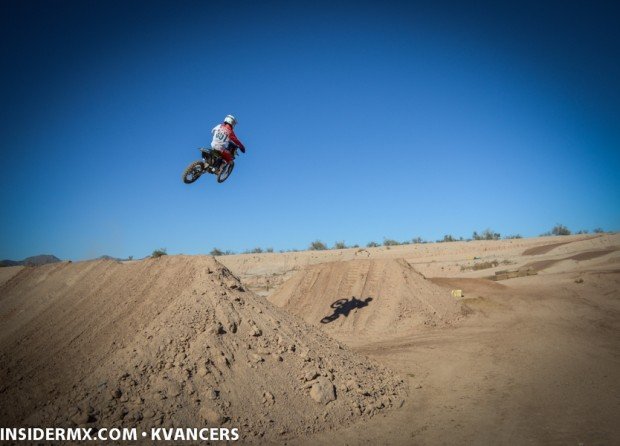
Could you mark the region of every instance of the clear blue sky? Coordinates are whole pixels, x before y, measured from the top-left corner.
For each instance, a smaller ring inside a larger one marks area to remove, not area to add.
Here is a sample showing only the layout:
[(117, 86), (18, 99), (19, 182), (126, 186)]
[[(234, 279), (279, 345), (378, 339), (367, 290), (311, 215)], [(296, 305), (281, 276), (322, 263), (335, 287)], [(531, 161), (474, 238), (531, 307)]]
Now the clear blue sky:
[[(314, 239), (362, 244), (387, 237), (402, 240), (418, 236), (434, 241), (446, 234), (467, 237), (489, 227), (503, 234), (538, 235), (560, 222), (572, 229), (620, 229), (620, 9), (617, 2), (405, 2), (345, 2), (304, 2), (2, 1), (0, 18), (1, 80), (0, 145), (2, 149), (0, 258), (19, 259), (44, 252), (75, 260), (103, 255), (143, 257), (160, 246), (172, 253), (208, 253), (213, 247), (241, 251), (258, 246), (278, 249), (305, 248)], [(181, 183), (181, 172), (199, 154), (196, 148), (210, 144), (210, 129), (230, 112), (238, 116), (237, 134), (247, 147), (230, 179), (220, 186), (211, 175), (190, 186)]]

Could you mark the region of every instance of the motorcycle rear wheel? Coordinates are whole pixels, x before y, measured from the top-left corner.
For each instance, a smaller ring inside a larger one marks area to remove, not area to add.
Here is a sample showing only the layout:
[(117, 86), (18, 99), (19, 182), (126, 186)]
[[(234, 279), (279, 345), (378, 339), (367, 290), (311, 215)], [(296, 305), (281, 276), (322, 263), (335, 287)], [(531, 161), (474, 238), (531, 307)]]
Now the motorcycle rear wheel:
[(201, 161), (197, 161), (190, 164), (185, 170), (182, 175), (182, 179), (185, 184), (190, 184), (194, 182), (205, 172), (204, 167), (204, 163)]

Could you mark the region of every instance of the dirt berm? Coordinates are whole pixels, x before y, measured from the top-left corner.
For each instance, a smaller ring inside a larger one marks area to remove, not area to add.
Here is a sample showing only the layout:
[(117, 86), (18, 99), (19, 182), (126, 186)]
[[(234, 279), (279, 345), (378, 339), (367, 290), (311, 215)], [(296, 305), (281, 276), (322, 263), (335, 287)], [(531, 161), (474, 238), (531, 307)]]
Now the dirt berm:
[(21, 270), (0, 287), (0, 425), (5, 426), (137, 426), (144, 429), (157, 426), (180, 427), (224, 426), (239, 427), (242, 440), (260, 442), (282, 440), (357, 421), (403, 403), (405, 384), (389, 370), (364, 357), (350, 351), (324, 333), (243, 289), (241, 283), (212, 257), (169, 256), (124, 264), (108, 260), (89, 262), (55, 264)]
[(336, 336), (351, 334), (358, 336), (368, 335), (369, 340), (377, 334), (397, 334), (421, 325), (437, 326), (450, 323), (461, 316), (461, 305), (450, 294), (449, 290), (438, 286), (427, 280), (402, 259), (363, 259), (319, 264), (310, 266), (296, 273), (269, 297), (270, 301), (312, 324), (318, 325)]

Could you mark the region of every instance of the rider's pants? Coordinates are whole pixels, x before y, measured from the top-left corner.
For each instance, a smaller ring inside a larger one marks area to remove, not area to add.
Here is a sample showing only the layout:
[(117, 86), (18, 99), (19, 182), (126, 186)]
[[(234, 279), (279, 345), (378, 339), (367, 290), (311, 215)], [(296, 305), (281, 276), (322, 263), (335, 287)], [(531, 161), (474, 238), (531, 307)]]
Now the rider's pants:
[(229, 141), (226, 148), (220, 148), (216, 149), (220, 152), (222, 158), (228, 163), (230, 163), (233, 161), (233, 157), (231, 152), (238, 148), (236, 144), (231, 141)]
[(227, 163), (231, 163), (233, 161), (232, 154), (227, 150), (223, 149), (219, 151), (221, 156)]

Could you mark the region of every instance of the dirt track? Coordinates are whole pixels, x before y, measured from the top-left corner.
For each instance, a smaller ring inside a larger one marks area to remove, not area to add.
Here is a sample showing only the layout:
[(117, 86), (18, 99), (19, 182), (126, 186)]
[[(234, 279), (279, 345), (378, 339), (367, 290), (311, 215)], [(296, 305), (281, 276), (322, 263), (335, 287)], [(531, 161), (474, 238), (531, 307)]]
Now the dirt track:
[[(463, 289), (465, 297), (459, 300), (469, 311), (467, 316), (440, 328), (418, 326), (400, 335), (388, 331), (371, 342), (364, 336), (347, 336), (336, 329), (332, 334), (340, 337), (355, 350), (389, 366), (409, 379), (410, 396), (402, 409), (337, 431), (295, 440), (293, 444), (580, 444), (614, 444), (620, 436), (617, 420), (620, 410), (620, 235), (589, 236), (555, 237), (494, 242), (453, 243), (370, 249), (369, 259), (403, 258), (444, 290)], [(297, 269), (304, 271), (307, 265), (358, 257), (357, 249), (340, 252), (286, 254), (289, 266), (298, 260), (291, 273), (280, 259), (272, 272), (262, 263), (263, 274), (290, 279), (270, 290), (262, 286), (262, 293), (282, 302), (287, 285), (295, 284)], [(537, 275), (496, 282), (484, 279), (498, 270), (524, 267), (532, 262), (546, 263)], [(252, 284), (254, 263), (239, 256), (224, 261)], [(497, 267), (475, 271), (471, 266), (494, 260), (501, 262)], [(363, 312), (381, 311), (372, 307), (356, 309), (358, 319)], [(330, 309), (318, 297), (324, 313)], [(309, 314), (303, 307), (294, 312)]]
[[(204, 422), (239, 424), (245, 441), (299, 444), (613, 444), (620, 436), (617, 420), (620, 409), (620, 235), (604, 235), (404, 246), (358, 250), (229, 256), (219, 258), (241, 281), (208, 257), (174, 257), (121, 264), (114, 262), (88, 262), (2, 271), (0, 278), (0, 387), (2, 425), (24, 422), (129, 425), (167, 425), (196, 426)], [(320, 319), (333, 312), (332, 301), (349, 296), (375, 299), (321, 325)], [(485, 279), (499, 270), (519, 268), (537, 262), (538, 275), (494, 282)], [(322, 376), (334, 384), (336, 400), (320, 404), (310, 396), (312, 384)], [(449, 295), (452, 288), (463, 289), (464, 297), (456, 300)], [(476, 265), (497, 261), (495, 268), (475, 269)], [(284, 307), (277, 308), (252, 290)], [(443, 311), (428, 312), (428, 304)], [(400, 311), (410, 305), (411, 315)]]
[(158, 427), (185, 427), (222, 426), (239, 428), (245, 441), (279, 441), (365, 419), (402, 404), (407, 391), (400, 377), (375, 362), (350, 351), (332, 339), (244, 289), (240, 282), (211, 257), (175, 256), (123, 264), (112, 261), (65, 263), (23, 269), (2, 285), (0, 353), (0, 425), (9, 426)]
[[(512, 279), (529, 282), (516, 286), (512, 284), (504, 291), (479, 286), (470, 293), (483, 296), (463, 300), (475, 312), (459, 326), (446, 330), (432, 331), (357, 346), (356, 350), (380, 361), (408, 377), (412, 394), (405, 408), (396, 414), (364, 424), (364, 434), (353, 428), (340, 432), (336, 444), (358, 444), (366, 440), (380, 443), (387, 438), (394, 444), (613, 444), (618, 437), (617, 416), (620, 410), (618, 397), (619, 369), (618, 279), (602, 282), (597, 274), (586, 274), (582, 284), (576, 284), (573, 278), (546, 278), (546, 288), (541, 288), (537, 278)], [(616, 302), (608, 301), (615, 294)], [(324, 436), (317, 440), (326, 441)]]
[(427, 280), (417, 272), (403, 259), (356, 259), (346, 261), (322, 263), (304, 268), (279, 287), (269, 297), (270, 301), (311, 324), (317, 325), (336, 338), (345, 341), (351, 337), (368, 341), (392, 335), (402, 334), (423, 326), (445, 326), (454, 322), (463, 316), (461, 304), (450, 296), (445, 290)]

